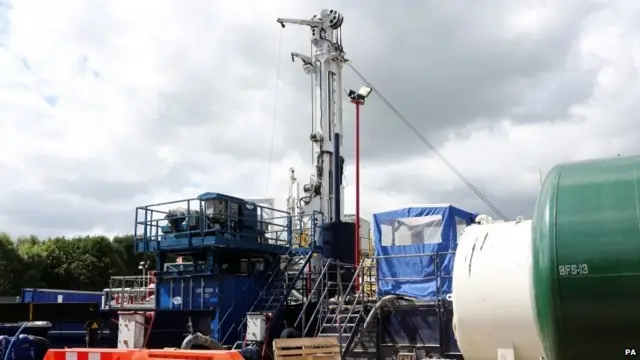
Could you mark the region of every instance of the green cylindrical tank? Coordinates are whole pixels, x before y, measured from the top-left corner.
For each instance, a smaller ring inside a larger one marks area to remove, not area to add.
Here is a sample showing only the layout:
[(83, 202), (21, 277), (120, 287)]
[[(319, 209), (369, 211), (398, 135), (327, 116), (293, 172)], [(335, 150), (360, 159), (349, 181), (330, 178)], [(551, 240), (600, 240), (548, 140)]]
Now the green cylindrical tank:
[(533, 275), (534, 297), (539, 332), (548, 360), (572, 360), (613, 359), (625, 356), (625, 349), (640, 349), (640, 156), (593, 160), (559, 165), (551, 170), (545, 180), (535, 208), (533, 219)]

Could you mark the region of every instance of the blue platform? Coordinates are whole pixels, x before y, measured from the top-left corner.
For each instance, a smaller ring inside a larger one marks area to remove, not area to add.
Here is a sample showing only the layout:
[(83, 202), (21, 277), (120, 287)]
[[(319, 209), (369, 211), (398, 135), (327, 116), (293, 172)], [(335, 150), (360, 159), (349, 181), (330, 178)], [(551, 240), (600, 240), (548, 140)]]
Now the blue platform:
[(464, 227), (472, 223), (477, 214), (449, 205), (417, 205), (394, 210), (373, 214), (373, 235), (377, 261), (377, 286), (378, 296), (401, 295), (424, 301), (432, 301), (441, 299), (451, 293), (451, 286), (455, 251), (457, 247), (457, 237)]
[[(167, 252), (180, 253), (208, 247), (225, 248), (241, 248), (266, 253), (281, 253), (292, 245), (292, 218), (289, 213), (255, 204), (238, 198), (216, 193), (204, 193), (196, 198), (138, 207), (136, 211), (136, 228), (134, 233), (136, 241), (135, 250), (139, 252)], [(225, 208), (217, 208), (218, 204)]]
[[(269, 309), (275, 317), (282, 308), (297, 280), (283, 293), (286, 277), (281, 273), (281, 260), (303, 255), (309, 262), (313, 251), (318, 249), (315, 233), (316, 229), (322, 227), (323, 217), (315, 213), (293, 218), (289, 213), (260, 205), (240, 198), (217, 193), (204, 193), (195, 198), (144, 206), (136, 208), (135, 251), (156, 254), (155, 290), (154, 309), (171, 312), (189, 312), (200, 330), (220, 342), (229, 345), (241, 341), (247, 312), (268, 300)], [(176, 256), (189, 258), (191, 266), (176, 266), (171, 262)], [(296, 279), (303, 275), (306, 263), (300, 269)], [(278, 291), (278, 296), (272, 296), (274, 291)]]

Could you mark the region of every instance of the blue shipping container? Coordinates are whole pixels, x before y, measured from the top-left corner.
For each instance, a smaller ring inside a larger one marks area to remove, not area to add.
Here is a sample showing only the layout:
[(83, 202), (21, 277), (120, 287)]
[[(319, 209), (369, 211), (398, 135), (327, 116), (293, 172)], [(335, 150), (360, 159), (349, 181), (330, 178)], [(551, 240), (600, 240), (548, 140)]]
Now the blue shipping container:
[(21, 294), (21, 303), (58, 303), (81, 302), (93, 302), (102, 304), (103, 294), (102, 292), (78, 291), (72, 290), (48, 289), (28, 288), (23, 288)]
[(211, 337), (219, 342), (225, 339), (225, 344), (232, 344), (239, 339), (239, 327), (243, 318), (250, 309), (260, 291), (259, 284), (262, 277), (228, 276), (215, 277), (211, 275), (195, 275), (179, 277), (159, 277), (156, 282), (156, 304), (159, 310), (210, 310), (211, 326)]
[(156, 307), (159, 309), (174, 310), (207, 310), (217, 308), (218, 302), (218, 280), (210, 275), (192, 275), (194, 276), (171, 277), (158, 278), (156, 282)]
[(226, 344), (230, 345), (243, 339), (239, 336), (245, 329), (239, 329), (243, 319), (250, 310), (261, 290), (260, 285), (261, 277), (252, 277), (224, 276), (220, 282), (220, 304), (219, 317), (212, 322), (213, 338), (220, 342), (224, 339)]
[[(100, 292), (78, 291), (72, 290), (50, 289), (30, 288), (23, 288), (21, 292), (21, 303), (60, 303), (87, 302), (98, 303), (101, 307), (104, 293)], [(66, 338), (68, 337), (80, 339), (81, 344), (85, 335), (85, 322), (56, 322), (51, 324), (50, 330), (54, 332), (66, 334)], [(75, 344), (75, 342), (72, 342), (64, 345)]]

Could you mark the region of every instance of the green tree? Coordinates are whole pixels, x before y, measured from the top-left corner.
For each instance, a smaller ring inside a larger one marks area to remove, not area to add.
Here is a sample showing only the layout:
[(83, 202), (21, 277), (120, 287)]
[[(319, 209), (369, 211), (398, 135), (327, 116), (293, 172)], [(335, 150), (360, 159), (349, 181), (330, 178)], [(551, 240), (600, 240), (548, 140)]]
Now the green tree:
[(124, 256), (124, 262), (127, 274), (135, 274), (139, 272), (138, 268), (141, 262), (148, 263), (149, 265), (148, 269), (154, 269), (155, 265), (155, 257), (153, 254), (139, 253), (134, 252), (135, 243), (133, 235), (122, 235), (120, 236), (116, 236), (112, 239), (113, 244), (121, 248)]
[(18, 295), (21, 287), (20, 285), (21, 275), (25, 268), (24, 260), (20, 255), (14, 243), (8, 234), (4, 233), (0, 233), (0, 275), (0, 295), (4, 296), (13, 295)]
[(42, 242), (35, 236), (19, 237), (15, 245), (24, 262), (25, 267), (21, 281), (23, 287), (38, 288), (47, 286), (46, 282), (41, 278), (47, 261), (47, 257)]
[(99, 291), (109, 286), (110, 276), (135, 275), (140, 273), (138, 267), (141, 261), (149, 261), (152, 270), (154, 255), (134, 253), (134, 239), (131, 235), (118, 236), (113, 239), (99, 235), (69, 238), (59, 237), (42, 240), (34, 236), (21, 237), (13, 241), (7, 233), (0, 233), (0, 273), (5, 274), (0, 279), (0, 295), (18, 295), (21, 288), (28, 287)]

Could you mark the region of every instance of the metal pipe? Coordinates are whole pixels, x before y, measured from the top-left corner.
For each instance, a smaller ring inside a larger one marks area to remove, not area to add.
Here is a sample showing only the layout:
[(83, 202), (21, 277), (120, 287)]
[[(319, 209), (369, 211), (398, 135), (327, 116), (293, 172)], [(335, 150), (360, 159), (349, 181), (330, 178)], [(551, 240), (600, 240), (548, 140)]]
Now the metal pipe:
[[(360, 109), (361, 101), (355, 101), (356, 114), (355, 125), (355, 255), (354, 264), (358, 264), (360, 260), (359, 258), (360, 248)], [(360, 284), (358, 280), (356, 280), (356, 291), (360, 289)]]
[[(328, 268), (330, 263), (328, 260), (318, 277), (318, 279), (315, 283), (310, 293), (314, 293), (318, 289), (318, 285), (322, 282), (322, 277), (325, 272)], [(307, 307), (311, 301), (307, 301), (304, 305), (294, 325), (294, 329), (298, 324), (304, 315), (306, 318), (305, 314), (306, 314)]]
[(338, 132), (334, 132), (333, 137), (333, 171), (332, 175), (333, 179), (333, 196), (334, 194), (332, 221), (341, 221), (340, 211), (341, 207), (341, 173), (340, 160), (341, 156), (340, 151), (340, 135)]
[(395, 295), (387, 295), (378, 301), (367, 317), (363, 326), (363, 333), (364, 333), (378, 314), (382, 307), (386, 306), (390, 304), (395, 300), (401, 299), (408, 299), (401, 296)]
[(211, 338), (200, 333), (196, 331), (196, 333), (190, 335), (186, 337), (182, 343), (180, 348), (185, 350), (190, 349), (195, 345), (205, 346), (212, 350), (223, 350), (224, 348), (222, 345)]
[[(9, 344), (6, 350), (5, 357), (4, 355), (4, 360), (9, 360), (9, 356), (13, 356), (13, 352), (11, 351), (13, 347), (15, 342), (19, 337), (25, 328), (29, 323), (30, 322), (24, 322), (14, 335)], [(32, 308), (32, 304), (30, 304), (30, 311)]]
[(375, 256), (376, 259), (391, 258), (401, 258), (410, 257), (427, 256), (444, 255), (451, 254), (455, 254), (455, 252), (431, 252), (427, 253), (406, 254), (389, 255), (379, 256)]

